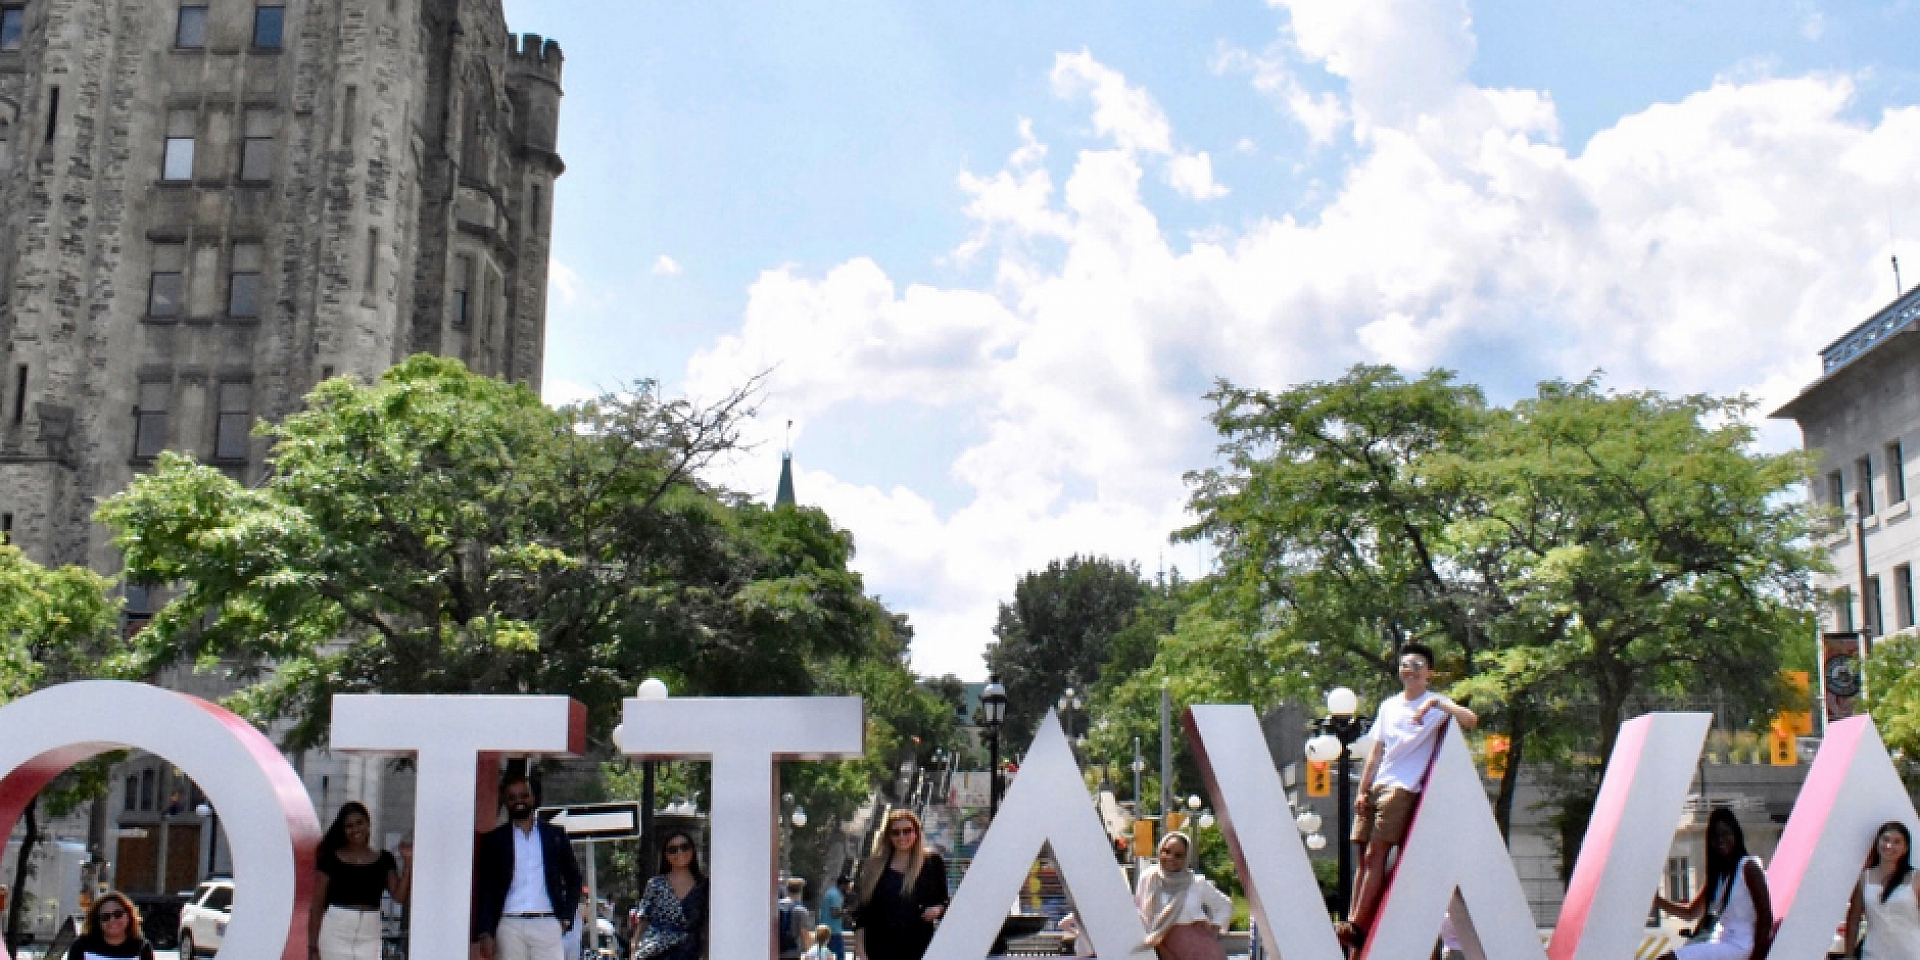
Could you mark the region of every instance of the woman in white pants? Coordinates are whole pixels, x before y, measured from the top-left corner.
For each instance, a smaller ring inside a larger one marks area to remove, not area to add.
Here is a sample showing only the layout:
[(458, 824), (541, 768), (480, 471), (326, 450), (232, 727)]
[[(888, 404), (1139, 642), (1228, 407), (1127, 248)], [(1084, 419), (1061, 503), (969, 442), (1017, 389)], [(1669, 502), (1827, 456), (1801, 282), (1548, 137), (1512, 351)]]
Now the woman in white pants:
[(310, 955), (321, 960), (380, 960), (382, 938), (381, 895), (390, 895), (396, 903), (405, 903), (410, 889), (410, 864), (402, 866), (391, 853), (370, 847), (371, 822), (365, 805), (351, 800), (342, 806), (320, 845), (316, 861), (317, 873), (310, 924)]

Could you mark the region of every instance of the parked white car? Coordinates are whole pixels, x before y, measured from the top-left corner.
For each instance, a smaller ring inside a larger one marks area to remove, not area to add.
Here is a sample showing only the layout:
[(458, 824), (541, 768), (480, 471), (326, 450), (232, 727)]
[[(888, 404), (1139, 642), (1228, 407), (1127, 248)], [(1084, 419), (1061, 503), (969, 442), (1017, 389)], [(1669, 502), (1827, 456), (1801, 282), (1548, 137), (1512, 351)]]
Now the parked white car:
[(234, 888), (232, 879), (209, 879), (198, 886), (188, 903), (181, 908), (178, 947), (181, 960), (191, 960), (195, 955), (217, 953), (222, 945), (224, 934), (230, 921)]

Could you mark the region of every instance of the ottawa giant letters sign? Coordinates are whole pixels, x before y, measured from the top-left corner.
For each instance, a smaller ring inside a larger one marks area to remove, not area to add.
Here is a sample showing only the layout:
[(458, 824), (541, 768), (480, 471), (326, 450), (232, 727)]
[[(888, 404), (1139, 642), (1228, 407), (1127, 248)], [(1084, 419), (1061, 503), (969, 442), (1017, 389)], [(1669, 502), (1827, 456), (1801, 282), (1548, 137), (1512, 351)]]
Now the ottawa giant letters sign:
[[(1449, 907), (1473, 960), (1613, 960), (1634, 955), (1708, 724), (1706, 714), (1651, 714), (1624, 723), (1552, 940), (1543, 947), (1460, 734), (1449, 728), (1363, 960), (1426, 960)], [(194, 778), (221, 812), (235, 867), (234, 915), (222, 953), (238, 958), (307, 957), (307, 914), (319, 826), (300, 779), (268, 740), (237, 716), (197, 698), (139, 684), (91, 680), (52, 688), (0, 707), (0, 827), (10, 830), (32, 796), (62, 769), (99, 753), (132, 746), (164, 756)], [(584, 746), (584, 710), (563, 696), (341, 696), (334, 700), (333, 749), (413, 755), (418, 775), (410, 955), (417, 960), (467, 960), (473, 834), (496, 823), (495, 780), (500, 754), (577, 754)], [(780, 761), (856, 757), (863, 751), (864, 714), (857, 698), (627, 700), (623, 749), (635, 757), (705, 759), (713, 764), (711, 957), (768, 957), (774, 946), (775, 815)], [(986, 954), (1041, 845), (1050, 843), (1096, 951), (1103, 958), (1152, 958), (1061, 728), (1051, 715), (1044, 721), (929, 950), (929, 960), (976, 960)], [(1920, 821), (1867, 717), (1832, 723), (1768, 871), (1779, 925), (1773, 956), (1823, 956), (1878, 824), (1895, 818), (1920, 829)], [(1197, 705), (1185, 719), (1269, 951), (1286, 960), (1342, 960), (1307, 858), (1251, 707)]]

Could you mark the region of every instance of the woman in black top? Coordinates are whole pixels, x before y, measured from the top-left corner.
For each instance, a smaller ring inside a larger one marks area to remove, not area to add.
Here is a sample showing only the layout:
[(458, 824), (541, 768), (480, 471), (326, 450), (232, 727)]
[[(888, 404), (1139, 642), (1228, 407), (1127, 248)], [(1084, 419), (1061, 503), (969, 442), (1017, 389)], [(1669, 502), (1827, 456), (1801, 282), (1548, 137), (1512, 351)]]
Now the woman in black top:
[(396, 903), (406, 903), (410, 887), (410, 865), (402, 867), (391, 853), (370, 847), (371, 824), (367, 808), (355, 800), (344, 804), (321, 842), (316, 860), (318, 874), (309, 926), (310, 955), (325, 960), (379, 960), (381, 953), (381, 893), (390, 894)]
[(101, 895), (87, 915), (83, 934), (73, 944), (68, 954), (68, 960), (94, 960), (99, 957), (108, 960), (154, 960), (153, 950), (143, 939), (140, 918), (131, 901), (119, 891), (110, 891)]
[(862, 960), (922, 960), (949, 899), (945, 866), (941, 855), (925, 846), (919, 819), (909, 811), (897, 808), (888, 815), (883, 846), (863, 867), (859, 887), (859, 905), (853, 913), (858, 925), (854, 954)]

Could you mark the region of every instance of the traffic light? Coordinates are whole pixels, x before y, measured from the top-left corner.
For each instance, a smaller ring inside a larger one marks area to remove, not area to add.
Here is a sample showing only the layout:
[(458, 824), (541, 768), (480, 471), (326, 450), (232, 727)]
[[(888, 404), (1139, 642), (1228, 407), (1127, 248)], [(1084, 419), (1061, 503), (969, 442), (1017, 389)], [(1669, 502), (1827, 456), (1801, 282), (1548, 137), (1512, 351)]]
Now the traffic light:
[(1330, 762), (1318, 761), (1308, 761), (1307, 766), (1307, 796), (1312, 797), (1328, 797), (1331, 793), (1331, 779)]
[(1797, 741), (1792, 720), (1782, 718), (1774, 720), (1770, 726), (1770, 752), (1771, 764), (1775, 766), (1793, 766), (1798, 764)]
[(1136, 857), (1148, 858), (1156, 856), (1156, 818), (1142, 818), (1136, 819), (1133, 825), (1133, 852)]
[(1486, 737), (1485, 744), (1487, 773), (1490, 779), (1504, 779), (1507, 771), (1507, 764), (1511, 742), (1507, 736), (1498, 734), (1490, 734)]

